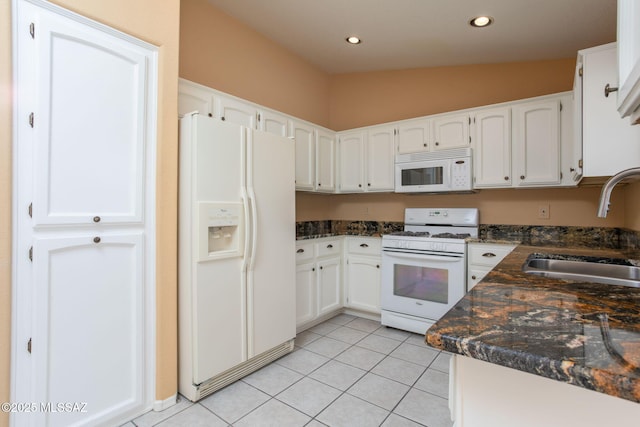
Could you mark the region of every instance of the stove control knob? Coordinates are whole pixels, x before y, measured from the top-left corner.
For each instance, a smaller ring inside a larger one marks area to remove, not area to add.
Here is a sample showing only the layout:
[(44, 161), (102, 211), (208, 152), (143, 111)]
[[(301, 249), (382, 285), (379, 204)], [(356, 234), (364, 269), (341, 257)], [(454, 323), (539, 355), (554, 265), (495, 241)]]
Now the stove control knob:
[(446, 211), (444, 211), (443, 214), (443, 216), (447, 217), (448, 216), (448, 212)]

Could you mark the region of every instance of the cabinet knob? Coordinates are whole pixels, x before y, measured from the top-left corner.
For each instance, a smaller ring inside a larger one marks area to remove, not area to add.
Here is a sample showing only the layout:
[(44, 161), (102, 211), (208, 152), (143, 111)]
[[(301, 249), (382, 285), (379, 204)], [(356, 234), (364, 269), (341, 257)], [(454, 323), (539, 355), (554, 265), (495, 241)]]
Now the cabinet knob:
[(332, 244), (328, 244), (327, 247), (329, 249), (333, 248), (333, 245)]
[(504, 178), (505, 181), (508, 181), (509, 179), (508, 175), (507, 177), (506, 175)]
[(369, 247), (369, 245), (365, 243), (363, 243), (359, 245), (361, 246), (359, 247), (365, 248)]
[(369, 183), (366, 185), (370, 187), (372, 185)]
[(100, 243), (101, 239), (100, 237), (94, 237), (93, 242), (96, 243)]
[(97, 223), (101, 221), (101, 217), (99, 216), (94, 216), (93, 218), (93, 222)]
[(524, 180), (525, 178), (524, 174), (523, 176), (522, 174), (520, 177), (521, 180)]
[(224, 116), (222, 116), (221, 119), (223, 121), (225, 121), (226, 120)]
[(605, 88), (604, 89), (604, 93), (605, 97), (608, 97), (611, 92), (615, 92), (618, 91), (618, 87), (610, 87), (610, 84), (606, 84)]
[(489, 252), (485, 253), (483, 253), (482, 256), (485, 257), (495, 257), (496, 255), (496, 254)]
[(474, 280), (476, 280), (477, 277), (474, 275), (473, 275), (470, 277)]
[(360, 184), (357, 186), (361, 188), (362, 186), (362, 184)]
[(379, 263), (378, 265), (377, 263), (376, 268), (378, 268), (379, 270), (380, 266)]
[(318, 267), (320, 268), (321, 271), (323, 268), (323, 266)]
[(427, 143), (423, 143), (423, 146), (426, 147), (427, 147)]
[(435, 142), (435, 145), (438, 146), (439, 146), (439, 142)]
[(313, 267), (312, 270), (314, 273), (316, 271), (315, 267)]
[(209, 118), (210, 117), (213, 117), (213, 114), (212, 113), (208, 113)]
[(305, 250), (301, 248), (297, 250), (297, 253), (303, 253), (304, 251)]
[(322, 186), (321, 185), (321, 183), (318, 183), (318, 187)]

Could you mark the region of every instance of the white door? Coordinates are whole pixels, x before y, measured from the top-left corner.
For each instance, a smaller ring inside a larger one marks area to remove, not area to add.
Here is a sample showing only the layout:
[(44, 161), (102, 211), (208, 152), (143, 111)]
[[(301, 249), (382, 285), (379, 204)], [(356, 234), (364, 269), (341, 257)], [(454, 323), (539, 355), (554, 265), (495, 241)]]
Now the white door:
[(516, 185), (521, 186), (527, 186), (552, 185), (560, 183), (560, 103), (558, 100), (538, 101), (513, 106), (513, 172)]
[(33, 402), (87, 402), (86, 412), (57, 413), (40, 411), (31, 415), (37, 418), (35, 425), (48, 426), (88, 425), (112, 418), (114, 414), (135, 410), (144, 398), (144, 364), (149, 355), (145, 354), (144, 301), (144, 255), (143, 234), (117, 234), (97, 230), (94, 234), (82, 234), (72, 237), (42, 237), (35, 240), (33, 253), (35, 302), (33, 318), (32, 351), (34, 375), (38, 382), (32, 394)]
[(296, 270), (296, 325), (301, 325), (316, 318), (317, 303), (316, 286), (316, 269), (314, 261), (297, 265)]
[(317, 182), (317, 191), (328, 192), (335, 192), (336, 173), (335, 169), (336, 159), (336, 138), (334, 134), (320, 130), (317, 130), (317, 153), (316, 160)]
[(271, 111), (263, 110), (258, 113), (259, 123), (259, 129), (263, 131), (271, 133), (284, 137), (289, 137), (289, 119), (285, 116)]
[(433, 119), (434, 141), (434, 150), (439, 150), (455, 148), (465, 148), (470, 146), (470, 135), (469, 131), (470, 125), (470, 117), (467, 113), (460, 115), (446, 115)]
[(380, 261), (365, 257), (350, 256), (347, 265), (347, 306), (353, 308), (376, 313), (380, 313), (380, 296), (381, 292), (380, 285), (381, 278)]
[(248, 151), (248, 170), (247, 187), (251, 202), (251, 251), (248, 268), (248, 320), (249, 358), (258, 355), (279, 345), (295, 337), (296, 300), (295, 295), (295, 174), (294, 167), (295, 163), (294, 142), (290, 139), (259, 131), (255, 131)]
[(183, 117), (184, 115), (192, 112), (196, 112), (211, 117), (213, 116), (214, 108), (214, 93), (209, 89), (188, 81), (180, 80), (178, 88), (178, 113), (179, 117)]
[(426, 119), (419, 119), (419, 120), (401, 123), (398, 130), (398, 154), (402, 154), (427, 151), (429, 150), (431, 134), (431, 121)]
[(215, 116), (223, 121), (238, 124), (253, 130), (257, 129), (257, 111), (255, 107), (249, 104), (233, 98), (220, 95), (216, 97)]
[(337, 257), (335, 258), (330, 258), (318, 261), (317, 265), (318, 271), (318, 316), (336, 310), (341, 307), (340, 287), (341, 279), (341, 258)]
[(475, 123), (475, 144), (473, 152), (475, 173), (474, 187), (511, 187), (511, 108), (499, 108), (501, 109), (483, 110), (477, 113), (474, 119)]
[(296, 189), (305, 190), (314, 190), (315, 186), (315, 177), (316, 173), (315, 168), (316, 161), (315, 142), (315, 135), (314, 128), (306, 124), (294, 122), (292, 125), (292, 133), (295, 143), (295, 173)]
[(16, 0), (15, 42), (17, 102), (14, 177), (14, 292), (12, 358), (12, 402), (87, 402), (84, 413), (42, 412), (35, 414), (15, 414), (11, 418), (13, 425), (51, 426), (117, 424), (149, 409), (154, 398), (155, 250), (155, 150), (157, 78), (157, 48), (45, 2)]
[(364, 157), (365, 153), (364, 150), (366, 135), (364, 132), (357, 132), (340, 135), (340, 174), (340, 188), (341, 192), (363, 192), (364, 168)]
[(386, 127), (374, 128), (368, 132), (366, 151), (367, 163), (367, 174), (366, 191), (393, 191), (394, 187), (395, 149), (395, 126), (384, 126)]

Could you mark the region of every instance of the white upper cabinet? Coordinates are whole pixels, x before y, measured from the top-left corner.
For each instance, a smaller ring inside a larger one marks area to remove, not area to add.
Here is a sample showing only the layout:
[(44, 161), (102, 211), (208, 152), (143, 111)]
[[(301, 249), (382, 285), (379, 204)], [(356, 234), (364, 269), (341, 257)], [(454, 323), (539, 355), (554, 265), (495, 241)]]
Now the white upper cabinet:
[(471, 142), (470, 135), (470, 114), (453, 114), (451, 115), (444, 115), (433, 119), (433, 150), (441, 150), (455, 148), (465, 148), (470, 147)]
[(214, 115), (224, 121), (227, 121), (244, 126), (250, 129), (257, 129), (257, 110), (255, 106), (251, 104), (243, 102), (234, 98), (222, 96), (217, 96), (216, 98)]
[(285, 137), (289, 137), (290, 120), (286, 116), (267, 110), (258, 110), (258, 129), (270, 133)]
[(394, 187), (394, 161), (395, 143), (396, 125), (371, 128), (368, 132), (365, 154), (366, 158), (366, 175), (367, 179), (366, 186), (366, 191), (393, 191)]
[(316, 190), (322, 192), (334, 192), (336, 188), (336, 137), (334, 133), (322, 130), (316, 130), (316, 163), (315, 167), (316, 171)]
[(616, 58), (616, 43), (609, 44), (579, 51), (577, 63), (575, 90), (580, 92), (577, 97), (581, 95), (582, 102), (576, 103), (577, 113), (577, 143), (582, 145), (583, 177), (598, 177), (611, 176), (624, 169), (640, 166), (640, 126), (630, 126), (629, 118), (621, 118), (617, 110), (615, 93), (605, 94), (605, 87), (617, 87)]
[(419, 119), (406, 122), (403, 122), (398, 125), (397, 154), (403, 154), (429, 151), (431, 144), (431, 121), (428, 119)]
[(211, 117), (213, 116), (214, 108), (214, 95), (210, 89), (188, 81), (180, 80), (179, 85), (178, 110), (179, 117), (182, 117), (186, 114), (196, 111), (201, 114)]
[(315, 133), (314, 128), (304, 123), (293, 121), (291, 125), (291, 134), (295, 141), (295, 158), (296, 163), (295, 167), (296, 187), (297, 190), (314, 190), (315, 188)]
[(385, 126), (377, 126), (340, 134), (340, 192), (393, 191), (394, 185), (395, 137), (396, 129), (394, 124)]
[(636, 0), (618, 0), (617, 38), (618, 44), (618, 74), (619, 90), (617, 98), (618, 111), (622, 117), (630, 116), (631, 123), (637, 124), (640, 120), (640, 25), (640, 3)]
[(364, 179), (364, 170), (365, 164), (364, 159), (365, 153), (366, 131), (357, 131), (340, 134), (339, 152), (340, 164), (339, 172), (340, 180), (340, 192), (365, 192)]
[(536, 186), (559, 185), (561, 181), (560, 176), (560, 100), (546, 100), (521, 103), (513, 106), (513, 164), (514, 182), (516, 186)]
[(511, 107), (500, 108), (483, 110), (477, 113), (474, 118), (474, 138), (475, 144), (473, 152), (474, 160), (474, 188), (508, 187), (512, 184), (511, 170)]

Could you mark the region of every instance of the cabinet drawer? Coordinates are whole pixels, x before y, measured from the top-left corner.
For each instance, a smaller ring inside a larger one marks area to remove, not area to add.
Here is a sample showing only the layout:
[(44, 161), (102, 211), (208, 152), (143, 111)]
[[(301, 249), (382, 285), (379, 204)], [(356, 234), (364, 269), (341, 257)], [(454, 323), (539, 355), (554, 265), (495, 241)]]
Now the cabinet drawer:
[(336, 256), (341, 256), (342, 252), (342, 240), (338, 239), (333, 240), (329, 240), (321, 242), (316, 243), (317, 247), (317, 251), (318, 257)]
[(349, 254), (357, 254), (381, 257), (381, 238), (365, 238), (349, 237), (347, 240), (348, 247), (347, 248)]
[(307, 261), (313, 259), (315, 255), (314, 251), (315, 247), (314, 243), (309, 241), (303, 242), (296, 242), (296, 263)]
[(486, 244), (469, 244), (469, 257), (468, 262), (469, 264), (492, 267), (496, 265), (516, 247), (514, 245)]

